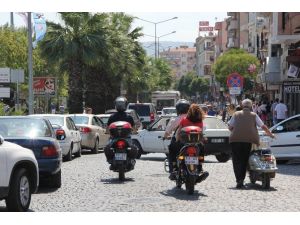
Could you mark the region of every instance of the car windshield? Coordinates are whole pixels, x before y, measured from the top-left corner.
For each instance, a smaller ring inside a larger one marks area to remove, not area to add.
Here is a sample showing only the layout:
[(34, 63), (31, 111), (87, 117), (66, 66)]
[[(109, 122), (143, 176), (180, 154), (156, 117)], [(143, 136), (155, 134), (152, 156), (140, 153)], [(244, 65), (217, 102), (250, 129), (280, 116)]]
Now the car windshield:
[(50, 128), (45, 121), (45, 120), (41, 119), (25, 118), (0, 118), (0, 133), (4, 138), (11, 137), (51, 137), (52, 135)]
[(222, 121), (220, 119), (211, 117), (207, 117), (206, 119), (205, 117), (203, 124), (204, 122), (204, 127), (207, 129), (228, 129), (227, 125)]
[(88, 124), (89, 118), (88, 116), (71, 116), (75, 124)]
[(164, 115), (171, 114), (176, 114), (176, 108), (166, 108), (162, 110), (162, 111)]
[(139, 104), (135, 104), (133, 105), (129, 105), (129, 109), (133, 109), (137, 112), (139, 116), (150, 116), (150, 106), (148, 105)]
[(56, 124), (62, 126), (64, 125), (64, 118), (62, 117), (48, 116), (50, 117), (45, 116), (44, 118), (47, 118), (50, 122), (52, 124)]

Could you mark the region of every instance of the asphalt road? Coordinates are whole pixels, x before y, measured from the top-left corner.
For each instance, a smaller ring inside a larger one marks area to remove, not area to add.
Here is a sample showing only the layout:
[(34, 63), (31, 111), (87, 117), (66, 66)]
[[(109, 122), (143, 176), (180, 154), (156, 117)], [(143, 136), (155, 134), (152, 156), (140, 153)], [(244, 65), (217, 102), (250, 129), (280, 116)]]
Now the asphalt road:
[[(212, 156), (206, 157), (204, 168), (211, 174), (204, 182), (196, 185), (194, 195), (188, 196), (184, 189), (175, 188), (175, 182), (170, 181), (163, 167), (165, 155), (161, 154), (150, 154), (142, 157), (137, 162), (134, 170), (126, 174), (125, 182), (119, 182), (117, 174), (109, 170), (103, 153), (96, 155), (84, 153), (81, 158), (76, 158), (69, 162), (64, 162), (62, 168), (62, 186), (59, 190), (40, 187), (38, 193), (33, 195), (29, 211), (44, 212), (163, 212), (276, 212), (295, 212), (300, 211), (300, 167), (299, 163), (278, 165), (279, 170), (271, 184), (271, 190), (262, 190), (259, 182), (254, 185), (249, 184), (245, 190), (236, 190), (231, 160), (226, 163), (220, 163)], [(6, 211), (4, 201), (0, 201), (0, 212)], [(248, 177), (245, 183), (250, 183)]]

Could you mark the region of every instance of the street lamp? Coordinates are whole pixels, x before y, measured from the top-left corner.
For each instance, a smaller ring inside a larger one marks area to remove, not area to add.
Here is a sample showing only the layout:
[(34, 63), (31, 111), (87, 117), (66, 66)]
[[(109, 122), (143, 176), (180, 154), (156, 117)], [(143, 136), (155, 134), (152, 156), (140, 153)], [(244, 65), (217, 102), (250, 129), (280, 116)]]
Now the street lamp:
[(176, 33), (176, 31), (174, 31), (160, 36), (156, 39), (158, 39), (158, 52), (157, 56), (159, 59), (159, 51), (160, 53), (159, 46), (159, 38), (169, 35), (174, 34), (172, 33)]
[(133, 17), (142, 21), (143, 21), (154, 24), (155, 26), (155, 37), (154, 35), (155, 41), (155, 59), (157, 59), (157, 47), (156, 36), (157, 38), (156, 31), (156, 25), (161, 23), (176, 19), (178, 19), (178, 17), (175, 17), (161, 21), (155, 22), (143, 19), (138, 17)]
[[(176, 33), (176, 31), (174, 31), (169, 33), (168, 33), (157, 37), (157, 47), (158, 45), (157, 57), (159, 57), (159, 39), (162, 37), (173, 34), (174, 33)], [(154, 37), (156, 36), (149, 35), (147, 34), (143, 34), (145, 36)]]

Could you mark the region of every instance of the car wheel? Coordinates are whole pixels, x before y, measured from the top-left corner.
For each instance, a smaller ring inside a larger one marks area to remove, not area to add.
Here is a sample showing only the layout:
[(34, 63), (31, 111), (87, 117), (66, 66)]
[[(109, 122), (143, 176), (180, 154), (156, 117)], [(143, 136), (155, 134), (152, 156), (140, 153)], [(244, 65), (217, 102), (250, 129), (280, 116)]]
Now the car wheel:
[(230, 154), (222, 153), (220, 154), (219, 154), (215, 156), (218, 161), (221, 162), (227, 162), (231, 157), (231, 155)]
[(73, 147), (73, 143), (71, 143), (70, 148), (68, 154), (64, 157), (64, 161), (71, 161), (72, 159), (72, 153)]
[(140, 158), (143, 153), (142, 147), (141, 147), (140, 143), (136, 140), (132, 140), (133, 145), (135, 145), (138, 151), (137, 156), (136, 158), (139, 159), (140, 159)]
[(94, 154), (98, 154), (99, 146), (99, 140), (97, 137), (95, 143), (93, 150), (92, 148), (92, 153)]
[(11, 184), (8, 196), (6, 199), (6, 205), (9, 211), (13, 211), (22, 212), (27, 211), (29, 207), (31, 199), (31, 190), (29, 177), (26, 169), (22, 168), (17, 170), (14, 174), (12, 178)]
[(79, 148), (77, 152), (75, 153), (75, 157), (81, 157), (82, 153), (82, 150), (80, 142), (79, 144)]
[(50, 187), (55, 188), (60, 188), (62, 183), (61, 180), (61, 170), (59, 170), (59, 172), (51, 176), (49, 183), (48, 183)]

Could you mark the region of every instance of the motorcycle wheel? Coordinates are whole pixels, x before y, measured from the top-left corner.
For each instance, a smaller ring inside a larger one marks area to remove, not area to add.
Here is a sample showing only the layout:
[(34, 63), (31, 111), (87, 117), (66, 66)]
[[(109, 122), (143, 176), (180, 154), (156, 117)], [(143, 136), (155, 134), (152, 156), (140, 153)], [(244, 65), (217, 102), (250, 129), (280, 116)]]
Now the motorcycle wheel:
[(257, 180), (254, 172), (253, 171), (249, 171), (249, 176), (251, 184), (255, 184)]
[(119, 169), (119, 179), (120, 181), (124, 181), (125, 179), (125, 171), (124, 167), (120, 166)]
[(186, 190), (189, 195), (192, 195), (194, 192), (195, 180), (193, 176), (187, 176), (186, 178), (185, 187), (186, 185)]
[(270, 178), (269, 174), (266, 173), (261, 176), (263, 176), (262, 179), (262, 187), (265, 189), (269, 189), (270, 187)]

